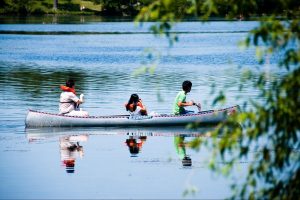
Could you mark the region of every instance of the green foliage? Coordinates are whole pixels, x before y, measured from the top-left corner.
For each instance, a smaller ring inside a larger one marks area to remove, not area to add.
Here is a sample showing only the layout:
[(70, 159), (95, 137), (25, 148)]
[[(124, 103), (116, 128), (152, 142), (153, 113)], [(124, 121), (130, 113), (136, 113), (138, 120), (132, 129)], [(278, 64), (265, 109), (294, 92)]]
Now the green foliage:
[(7, 10), (7, 12), (12, 13), (12, 12), (16, 12), (20, 14), (20, 15), (24, 15), (30, 12), (32, 12), (32, 6), (34, 2), (32, 1), (34, 0), (13, 0), (7, 1), (9, 0), (4, 0), (2, 4), (3, 4), (3, 8)]
[[(2, 4), (2, 8), (0, 9), (0, 13), (5, 14), (31, 15), (54, 14), (91, 14), (100, 13), (100, 6), (97, 0), (88, 0), (84, 1), (80, 0), (58, 0), (58, 6), (57, 10), (53, 9), (54, 7), (54, 0), (3, 0)], [(82, 11), (81, 8), (83, 6), (85, 7)]]
[(90, 0), (95, 4), (100, 4), (102, 0)]
[(158, 0), (154, 1), (149, 5), (142, 8), (137, 16), (135, 20), (138, 22), (139, 21), (157, 21), (161, 22), (155, 25), (151, 26), (151, 31), (156, 35), (160, 35), (165, 34), (169, 39), (169, 41), (171, 45), (178, 40), (178, 37), (174, 34), (170, 33), (171, 28), (174, 22), (178, 21), (188, 13), (187, 9), (191, 7), (192, 3), (190, 1), (182, 0)]
[(142, 6), (149, 4), (149, 1), (145, 0), (141, 1), (135, 0), (102, 0), (100, 1), (103, 6), (103, 13), (106, 15), (110, 15), (129, 16), (135, 16), (140, 10)]
[[(154, 34), (165, 34), (171, 43), (175, 41), (170, 34), (173, 24), (182, 20), (187, 16), (195, 16), (205, 20), (212, 16), (223, 16), (229, 19), (241, 19), (260, 15), (260, 25), (251, 31), (241, 44), (245, 47), (255, 46), (257, 59), (262, 65), (268, 62), (269, 57), (276, 56), (281, 73), (275, 76), (269, 71), (260, 70), (260, 72), (249, 70), (242, 75), (239, 88), (243, 91), (244, 85), (250, 85), (259, 90), (259, 99), (265, 99), (259, 102), (255, 99), (251, 99), (243, 104), (249, 105), (241, 108), (240, 112), (233, 115), (227, 122), (220, 124), (212, 136), (212, 142), (193, 141), (193, 148), (198, 149), (204, 145), (212, 150), (212, 155), (209, 165), (211, 170), (227, 175), (237, 167), (233, 164), (243, 158), (247, 158), (254, 154), (254, 162), (250, 163), (245, 182), (241, 184), (232, 184), (233, 198), (252, 199), (294, 199), (300, 197), (300, 141), (300, 90), (300, 1), (295, 0), (193, 0), (180, 1), (180, 6), (177, 1), (169, 0), (157, 0), (143, 8), (136, 19), (138, 21), (154, 21), (158, 22), (151, 29)], [(226, 100), (226, 94), (220, 90), (212, 104), (216, 105)], [(221, 160), (228, 164), (220, 166), (215, 160)], [(250, 149), (256, 149), (255, 153), (250, 154)], [(238, 121), (243, 128), (235, 125)], [(195, 128), (195, 124), (189, 126)]]

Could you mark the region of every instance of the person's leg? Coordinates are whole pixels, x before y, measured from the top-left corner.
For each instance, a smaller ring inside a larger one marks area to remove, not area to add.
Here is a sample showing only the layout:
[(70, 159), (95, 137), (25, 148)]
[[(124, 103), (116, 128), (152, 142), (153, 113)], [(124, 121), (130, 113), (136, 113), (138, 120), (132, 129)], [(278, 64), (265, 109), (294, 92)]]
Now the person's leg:
[(84, 111), (76, 111), (74, 110), (69, 113), (65, 115), (72, 116), (78, 116), (85, 117), (89, 116), (88, 112)]
[(185, 111), (181, 114), (191, 114), (196, 112), (189, 110), (188, 110), (183, 110)]

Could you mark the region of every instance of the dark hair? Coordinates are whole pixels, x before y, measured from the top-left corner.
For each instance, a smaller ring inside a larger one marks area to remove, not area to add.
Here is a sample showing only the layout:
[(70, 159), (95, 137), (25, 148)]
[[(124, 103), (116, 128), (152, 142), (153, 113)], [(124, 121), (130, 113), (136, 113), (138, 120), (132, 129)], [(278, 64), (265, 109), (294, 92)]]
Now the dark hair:
[[(129, 149), (129, 153), (130, 151), (131, 156), (135, 156), (139, 153), (140, 149), (136, 141), (136, 139), (132, 139), (128, 138), (130, 139), (126, 139), (126, 143)], [(132, 143), (132, 145), (129, 144)]]
[(187, 80), (183, 82), (182, 85), (182, 89), (185, 91), (189, 90), (189, 88), (190, 90), (192, 86), (192, 82), (188, 80)]
[(130, 154), (133, 156), (139, 153), (139, 149), (140, 150), (138, 146), (130, 146), (129, 149)]
[(71, 88), (75, 85), (75, 81), (71, 79), (70, 78), (67, 82), (66, 80), (66, 86)]
[(137, 106), (137, 104), (139, 101), (139, 96), (136, 94), (132, 94), (126, 106), (126, 109), (127, 111), (130, 110), (130, 105), (133, 104), (133, 111), (135, 111)]

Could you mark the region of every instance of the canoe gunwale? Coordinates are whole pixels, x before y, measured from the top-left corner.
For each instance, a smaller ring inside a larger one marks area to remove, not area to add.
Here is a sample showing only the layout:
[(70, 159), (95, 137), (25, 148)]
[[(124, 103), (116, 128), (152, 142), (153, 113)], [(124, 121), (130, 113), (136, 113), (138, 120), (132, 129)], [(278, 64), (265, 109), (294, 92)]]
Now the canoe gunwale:
[(82, 118), (87, 119), (102, 118), (127, 118), (131, 115), (121, 115), (105, 116), (72, 116), (61, 114), (57, 114), (46, 112), (34, 110), (29, 109), (29, 112), (32, 112), (42, 114), (56, 116), (62, 117), (73, 118)]
[[(167, 114), (156, 115), (152, 117), (158, 118), (173, 117), (177, 118), (178, 117), (184, 117), (197, 116), (201, 116), (214, 113), (222, 112), (233, 109), (234, 108), (238, 108), (238, 107), (237, 105), (230, 107), (228, 107), (223, 109), (213, 110), (202, 111), (198, 113), (185, 114), (181, 115)], [(128, 118), (131, 116), (129, 115), (120, 115), (102, 116), (70, 116), (61, 114), (57, 114), (46, 112), (29, 109), (29, 112), (39, 113), (42, 114), (56, 116), (60, 117), (73, 118), (93, 119), (104, 118)]]

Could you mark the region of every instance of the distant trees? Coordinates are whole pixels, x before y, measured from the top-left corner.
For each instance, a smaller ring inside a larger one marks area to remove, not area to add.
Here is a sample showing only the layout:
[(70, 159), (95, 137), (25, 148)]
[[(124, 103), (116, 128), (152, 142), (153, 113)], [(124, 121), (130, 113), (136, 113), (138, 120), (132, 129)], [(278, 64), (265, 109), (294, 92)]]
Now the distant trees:
[(8, 8), (9, 12), (16, 12), (20, 14), (21, 15), (26, 15), (26, 14), (31, 12), (33, 3), (34, 3), (33, 0), (12, 0), (10, 3), (12, 4), (8, 4)]
[[(150, 5), (159, 8), (161, 13), (167, 8), (171, 10), (175, 17), (183, 16), (188, 17), (197, 15), (200, 16), (209, 15), (210, 17), (215, 16), (228, 16), (234, 8), (236, 15), (246, 17), (257, 14), (259, 15), (278, 14), (289, 14), (289, 10), (283, 10), (284, 7), (288, 7), (294, 10), (298, 8), (298, 2), (294, 0), (276, 0), (275, 4), (273, 0), (248, 0), (250, 1), (242, 0), (215, 0), (213, 5), (207, 0), (164, 0), (166, 1), (158, 0), (85, 0), (85, 2), (92, 2), (97, 5), (101, 4), (102, 6), (104, 15), (117, 15), (136, 16), (143, 7)], [(51, 13), (61, 8), (60, 6), (64, 5), (62, 10), (67, 11), (76, 11), (75, 8), (79, 1), (75, 0), (66, 0), (62, 1), (56, 0), (0, 0), (0, 11), (3, 13), (17, 13), (22, 15), (29, 14), (42, 14)], [(168, 6), (170, 4), (173, 6)]]
[[(102, 0), (87, 0), (83, 1), (75, 0), (0, 0), (0, 14), (26, 15), (32, 15), (55, 14), (99, 14), (100, 2)], [(83, 11), (80, 9), (82, 4), (89, 5), (88, 8)], [(90, 3), (93, 1), (94, 5)]]
[(139, 11), (140, 10), (141, 2), (137, 0), (101, 0), (101, 2), (103, 6), (103, 13), (106, 15), (124, 15), (135, 16)]

